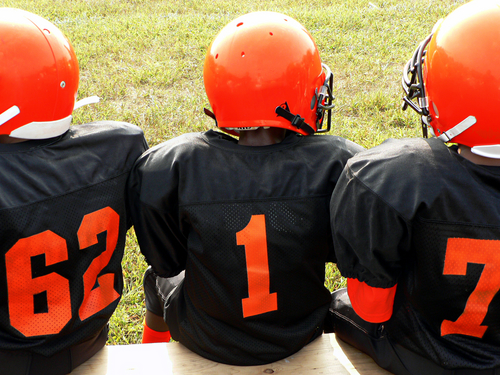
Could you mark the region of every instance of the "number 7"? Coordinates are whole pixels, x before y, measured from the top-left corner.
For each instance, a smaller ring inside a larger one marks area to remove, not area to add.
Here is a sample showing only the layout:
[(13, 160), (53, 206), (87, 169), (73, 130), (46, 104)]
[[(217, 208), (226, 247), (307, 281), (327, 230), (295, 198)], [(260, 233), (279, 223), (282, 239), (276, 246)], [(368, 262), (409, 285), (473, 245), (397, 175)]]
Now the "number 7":
[(447, 320), (444, 320), (441, 325), (441, 336), (452, 334), (461, 334), (481, 338), (489, 327), (481, 325), (488, 311), (488, 307), (495, 295), (500, 289), (500, 274), (499, 270), (500, 262), (500, 241), (496, 240), (482, 240), (463, 238), (449, 238), (446, 251), (443, 274), (446, 275), (459, 275), (466, 276), (467, 264), (472, 263), (484, 264), (484, 268), (482, 272), (476, 287), (469, 297), (463, 312), (455, 322)]

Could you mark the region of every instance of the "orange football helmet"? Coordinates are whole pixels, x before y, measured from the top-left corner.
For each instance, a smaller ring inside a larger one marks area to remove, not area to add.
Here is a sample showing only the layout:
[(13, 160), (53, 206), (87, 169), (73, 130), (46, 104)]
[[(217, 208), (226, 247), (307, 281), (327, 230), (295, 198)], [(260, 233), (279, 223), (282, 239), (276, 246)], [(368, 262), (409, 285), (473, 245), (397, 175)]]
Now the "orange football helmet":
[[(332, 75), (328, 67), (322, 64), (317, 47), (311, 35), (299, 22), (288, 16), (273, 12), (254, 12), (242, 16), (232, 21), (220, 31), (211, 44), (206, 55), (204, 67), (204, 80), (205, 88), (213, 113), (207, 110), (204, 111), (215, 119), (218, 127), (231, 134), (238, 135), (239, 130), (248, 130), (260, 127), (275, 127), (288, 129), (304, 135), (329, 131), (333, 96), (331, 91)], [(323, 127), (324, 111), (328, 112), (327, 126)]]
[(404, 69), (402, 83), (405, 93), (403, 110), (409, 106), (420, 114), (425, 137), (427, 129), (445, 142), (459, 143), (470, 147), (475, 154), (492, 158), (500, 158), (500, 127), (498, 123), (500, 115), (500, 71), (496, 65), (500, 57), (500, 0), (474, 0), (458, 8), (436, 24), (432, 33), (421, 43)]
[(69, 41), (56, 26), (41, 17), (22, 10), (10, 8), (0, 8), (0, 133), (23, 139), (40, 139), (53, 137), (64, 133), (70, 125), (79, 83), (79, 70), (76, 55)]

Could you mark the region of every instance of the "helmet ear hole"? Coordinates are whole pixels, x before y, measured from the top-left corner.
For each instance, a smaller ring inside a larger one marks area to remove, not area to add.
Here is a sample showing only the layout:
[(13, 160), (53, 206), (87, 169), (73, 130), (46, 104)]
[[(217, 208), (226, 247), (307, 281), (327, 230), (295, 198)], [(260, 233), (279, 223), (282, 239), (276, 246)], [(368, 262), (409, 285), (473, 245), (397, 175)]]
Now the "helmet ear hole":
[(312, 110), (314, 109), (316, 105), (316, 101), (318, 93), (318, 91), (319, 90), (315, 89), (315, 92), (311, 100), (310, 109)]
[(439, 111), (435, 103), (433, 102), (432, 104), (434, 112), (435, 112), (435, 117), (438, 118), (439, 118)]

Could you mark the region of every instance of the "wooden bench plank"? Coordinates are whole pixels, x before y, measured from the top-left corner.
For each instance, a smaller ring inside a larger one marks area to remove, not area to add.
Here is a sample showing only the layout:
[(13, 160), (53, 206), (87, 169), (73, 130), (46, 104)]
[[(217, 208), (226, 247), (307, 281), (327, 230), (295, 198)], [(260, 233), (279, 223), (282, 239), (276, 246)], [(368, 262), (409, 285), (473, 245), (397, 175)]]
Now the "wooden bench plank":
[(92, 358), (73, 371), (70, 375), (97, 375), (178, 374), (216, 374), (227, 375), (270, 374), (305, 374), (372, 375), (386, 375), (391, 374), (377, 366), (371, 358), (358, 350), (336, 338), (334, 334), (325, 334), (290, 357), (267, 365), (251, 366), (234, 366), (222, 364), (208, 360), (192, 352), (179, 343), (106, 346)]

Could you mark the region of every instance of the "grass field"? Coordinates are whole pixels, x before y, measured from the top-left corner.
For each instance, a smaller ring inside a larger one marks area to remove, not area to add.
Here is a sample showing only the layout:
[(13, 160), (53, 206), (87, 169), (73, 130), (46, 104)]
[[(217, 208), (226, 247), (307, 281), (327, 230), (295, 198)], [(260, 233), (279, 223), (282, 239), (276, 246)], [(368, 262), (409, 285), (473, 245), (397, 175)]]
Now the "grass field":
[[(101, 103), (75, 111), (74, 124), (105, 119), (127, 121), (142, 126), (150, 146), (186, 132), (208, 130), (214, 122), (203, 114), (203, 107), (209, 107), (204, 91), (202, 74), (204, 57), (211, 40), (224, 25), (238, 16), (252, 11), (267, 10), (284, 13), (300, 21), (315, 38), (323, 61), (329, 65), (334, 75), (335, 107), (331, 133), (348, 138), (366, 147), (371, 147), (390, 137), (398, 138), (420, 136), (419, 120), (415, 114), (401, 111), (401, 71), (417, 45), (431, 30), (436, 21), (467, 1), (437, 0), (310, 0), (306, 1), (292, 0), (196, 0), (2, 0), (2, 6), (21, 8), (43, 16), (58, 26), (71, 40), (79, 59), (81, 74), (79, 98), (94, 95), (101, 96)], [(110, 344), (140, 343), (144, 310), (141, 278), (146, 265), (139, 251), (132, 229), (129, 234), (124, 262), (125, 294), (111, 322)], [(334, 266), (328, 264), (326, 284), (332, 291), (343, 282)]]

